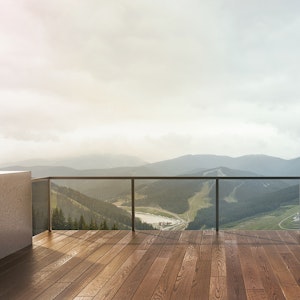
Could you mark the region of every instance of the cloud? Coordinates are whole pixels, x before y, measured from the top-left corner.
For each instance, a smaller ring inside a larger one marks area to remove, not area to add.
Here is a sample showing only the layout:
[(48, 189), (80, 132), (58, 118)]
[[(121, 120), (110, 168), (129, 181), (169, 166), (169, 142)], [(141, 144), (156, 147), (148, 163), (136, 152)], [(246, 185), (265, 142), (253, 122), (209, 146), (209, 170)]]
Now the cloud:
[(298, 68), (300, 45), (298, 37), (300, 3), (296, 1), (254, 1), (243, 3), (234, 0), (226, 1), (134, 1), (54, 1), (20, 0), (1, 4), (0, 19), (0, 119), (0, 146), (4, 145), (1, 155), (4, 159), (11, 154), (11, 145), (22, 145), (28, 151), (32, 147), (58, 154), (79, 151), (126, 152), (155, 158), (191, 153), (223, 153), (238, 155), (245, 153), (276, 153), (280, 156), (292, 157), (300, 150), (297, 144), (300, 134), (300, 128), (297, 121), (299, 113), (299, 72)]

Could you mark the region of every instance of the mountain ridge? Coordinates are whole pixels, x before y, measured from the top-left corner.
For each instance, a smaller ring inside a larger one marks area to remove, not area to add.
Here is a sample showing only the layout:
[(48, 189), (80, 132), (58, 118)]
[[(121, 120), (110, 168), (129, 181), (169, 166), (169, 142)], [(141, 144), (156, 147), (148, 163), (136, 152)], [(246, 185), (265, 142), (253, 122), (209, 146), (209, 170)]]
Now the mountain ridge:
[(241, 170), (251, 172), (263, 176), (296, 176), (300, 174), (300, 157), (288, 160), (276, 157), (264, 155), (247, 155), (238, 157), (234, 157), (213, 155), (201, 155), (186, 155), (175, 158), (152, 163), (148, 163), (138, 166), (122, 166), (111, 168), (100, 168), (81, 169), (71, 168), (67, 166), (8, 166), (0, 169), (3, 170), (30, 170), (33, 177), (64, 176), (178, 176), (184, 174), (190, 174), (200, 172), (209, 169), (224, 167), (235, 170)]

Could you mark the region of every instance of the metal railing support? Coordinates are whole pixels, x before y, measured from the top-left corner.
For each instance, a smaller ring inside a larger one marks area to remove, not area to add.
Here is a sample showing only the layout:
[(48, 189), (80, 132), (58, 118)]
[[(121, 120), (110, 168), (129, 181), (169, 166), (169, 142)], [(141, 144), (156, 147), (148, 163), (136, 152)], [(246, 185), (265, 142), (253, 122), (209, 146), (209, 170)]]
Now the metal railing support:
[(216, 185), (215, 183), (216, 187), (216, 230), (218, 233), (219, 229), (219, 178), (216, 178)]
[(52, 179), (48, 178), (48, 231), (51, 232), (52, 230), (52, 226), (51, 209), (51, 200), (50, 202), (51, 194), (51, 180)]
[(132, 231), (135, 231), (135, 183), (134, 179), (131, 179), (131, 199), (132, 215)]

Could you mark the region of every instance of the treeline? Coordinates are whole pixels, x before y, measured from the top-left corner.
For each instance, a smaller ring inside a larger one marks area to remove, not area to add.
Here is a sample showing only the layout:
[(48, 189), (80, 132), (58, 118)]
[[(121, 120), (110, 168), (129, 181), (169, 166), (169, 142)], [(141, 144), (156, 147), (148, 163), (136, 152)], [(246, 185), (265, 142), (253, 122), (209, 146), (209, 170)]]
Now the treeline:
[[(90, 220), (97, 224), (98, 228), (106, 224), (110, 229), (116, 226), (121, 230), (126, 230), (131, 229), (131, 215), (126, 211), (110, 203), (104, 202), (104, 201), (91, 198), (81, 193), (70, 188), (53, 184), (51, 185), (53, 199), (56, 198), (56, 207), (57, 207), (64, 212), (68, 212), (68, 219), (71, 218), (74, 226), (76, 218), (78, 223), (81, 217), (89, 222), (88, 225), (92, 225)], [(152, 225), (143, 222), (136, 218), (135, 221), (135, 225), (136, 229), (152, 230), (154, 229)], [(70, 221), (68, 225), (72, 225)], [(68, 220), (66, 220), (67, 224)]]
[(79, 219), (78, 221), (77, 218), (73, 219), (70, 216), (66, 219), (62, 209), (58, 208), (55, 208), (52, 212), (52, 229), (57, 230), (110, 230), (118, 230), (118, 226), (115, 222), (110, 229), (106, 221), (106, 220), (98, 224), (94, 219), (91, 219), (89, 223), (87, 223), (82, 214)]
[[(220, 213), (219, 222), (220, 226), (225, 225), (229, 223), (234, 222), (241, 220), (245, 218), (253, 217), (258, 214), (273, 211), (281, 206), (288, 205), (294, 205), (298, 203), (299, 195), (299, 189), (298, 184), (281, 190), (256, 197), (251, 198), (246, 201), (241, 201), (234, 203), (229, 203), (223, 200), (220, 201)], [(207, 208), (202, 209), (198, 211), (196, 216), (193, 222), (189, 223), (187, 229), (190, 230), (202, 229), (215, 227), (215, 204), (214, 206)]]

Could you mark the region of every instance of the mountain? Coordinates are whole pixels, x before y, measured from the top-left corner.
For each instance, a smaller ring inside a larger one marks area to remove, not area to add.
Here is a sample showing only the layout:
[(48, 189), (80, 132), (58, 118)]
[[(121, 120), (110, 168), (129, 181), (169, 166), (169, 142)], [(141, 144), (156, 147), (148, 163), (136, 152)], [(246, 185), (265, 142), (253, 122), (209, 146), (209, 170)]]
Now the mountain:
[(268, 176), (285, 176), (300, 175), (300, 158), (289, 160), (287, 160), (275, 157), (263, 155), (248, 155), (234, 158), (228, 156), (206, 155), (186, 155), (178, 158), (150, 164), (146, 165), (150, 169), (158, 173), (162, 172), (164, 169), (165, 175), (177, 175), (185, 173), (194, 173), (202, 171), (205, 169), (211, 169), (221, 167), (226, 167), (232, 169), (247, 171), (255, 173), (259, 175)]
[[(135, 202), (136, 207), (142, 206), (151, 207), (158, 207), (178, 214), (182, 214), (189, 210), (190, 205), (189, 202), (197, 193), (200, 193), (205, 187), (207, 191), (205, 196), (210, 199), (211, 204), (214, 204), (215, 200), (215, 180), (164, 180), (147, 183), (136, 188), (136, 192), (139, 196), (139, 200)], [(279, 180), (236, 180), (222, 180), (219, 184), (219, 197), (228, 203), (233, 202), (248, 201), (248, 199), (254, 195), (262, 195), (288, 187), (289, 183)], [(240, 170), (235, 170), (223, 167), (184, 175), (197, 177), (206, 176), (220, 176), (226, 177), (258, 176), (254, 173)], [(200, 197), (197, 201), (201, 202)]]
[[(219, 217), (220, 226), (230, 227), (232, 222), (241, 222), (245, 220), (253, 219), (255, 217), (265, 215), (267, 216), (274, 212), (279, 215), (283, 215), (285, 209), (292, 207), (297, 207), (299, 204), (299, 185), (294, 185), (274, 191), (260, 194), (256, 193), (252, 194), (248, 194), (247, 201), (228, 202), (221, 198), (220, 203), (220, 219)], [(215, 227), (215, 206), (209, 206), (198, 211), (193, 221), (189, 223), (187, 229), (191, 230), (195, 230)]]
[(2, 171), (31, 171), (31, 176), (34, 178), (40, 178), (54, 176), (80, 176), (81, 172), (81, 171), (66, 167), (62, 167), (38, 166), (27, 166), (29, 167), (16, 165), (15, 166), (5, 167), (6, 168), (1, 168)]
[(107, 169), (121, 167), (134, 167), (144, 165), (146, 164), (146, 162), (134, 156), (125, 155), (103, 154), (98, 154), (96, 155), (86, 155), (68, 158), (53, 160), (41, 159), (37, 159), (27, 160), (16, 162), (12, 164), (4, 164), (0, 165), (1, 169), (2, 168), (10, 167), (11, 165), (23, 167), (39, 166), (56, 167), (64, 166), (73, 169), (83, 170), (90, 169)]
[[(30, 170), (33, 177), (64, 176), (176, 176), (186, 174), (198, 173), (208, 169), (223, 167), (231, 169), (241, 170), (255, 173), (262, 176), (295, 176), (300, 175), (300, 157), (295, 159), (287, 160), (275, 157), (263, 155), (248, 155), (234, 158), (228, 156), (206, 155), (186, 155), (180, 157), (153, 163), (149, 163), (137, 166), (132, 164), (142, 163), (140, 160), (133, 158), (124, 159), (127, 156), (120, 156), (118, 161), (118, 156), (86, 156), (79, 158), (55, 162), (55, 165), (28, 165), (24, 166), (24, 164), (2, 167), (1, 170)], [(126, 162), (132, 166), (120, 166)], [(106, 163), (102, 160), (106, 157), (107, 161)], [(103, 167), (110, 164), (110, 168)], [(120, 165), (117, 167), (111, 167), (114, 165)], [(114, 158), (117, 159), (113, 162)], [(86, 167), (84, 170), (81, 168)]]

